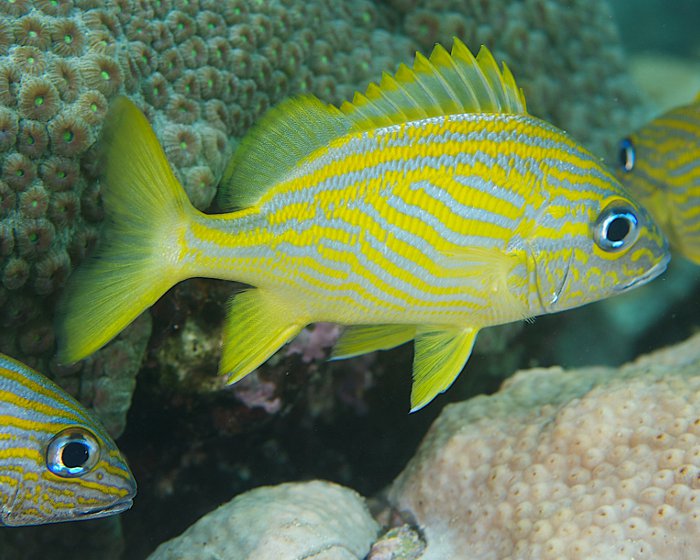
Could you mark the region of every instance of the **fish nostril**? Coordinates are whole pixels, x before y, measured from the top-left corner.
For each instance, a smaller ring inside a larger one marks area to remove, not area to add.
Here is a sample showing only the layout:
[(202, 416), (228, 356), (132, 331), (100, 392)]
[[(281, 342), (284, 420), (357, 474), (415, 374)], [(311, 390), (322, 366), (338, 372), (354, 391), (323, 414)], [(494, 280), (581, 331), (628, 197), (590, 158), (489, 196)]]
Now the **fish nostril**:
[(631, 172), (634, 168), (636, 161), (636, 153), (634, 145), (630, 138), (624, 138), (620, 143), (618, 156), (621, 169), (625, 172)]

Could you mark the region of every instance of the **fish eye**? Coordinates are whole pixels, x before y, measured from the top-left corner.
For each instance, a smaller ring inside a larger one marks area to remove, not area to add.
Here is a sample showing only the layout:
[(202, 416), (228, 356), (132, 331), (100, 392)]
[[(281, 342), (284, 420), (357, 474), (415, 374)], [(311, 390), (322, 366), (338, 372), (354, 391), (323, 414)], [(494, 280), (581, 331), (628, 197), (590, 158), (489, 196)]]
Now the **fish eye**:
[(635, 148), (631, 138), (625, 138), (620, 141), (619, 148), (619, 163), (623, 171), (630, 172), (634, 169), (636, 158)]
[(95, 436), (85, 429), (80, 427), (73, 427), (62, 431), (52, 438), (47, 448), (46, 457), (46, 465), (51, 472), (63, 478), (73, 478), (82, 476), (92, 470), (99, 458), (99, 444)]
[(633, 207), (618, 203), (609, 206), (603, 210), (597, 219), (594, 225), (593, 236), (596, 243), (600, 248), (607, 252), (616, 252), (628, 247), (635, 242), (638, 236), (638, 227), (639, 221)]

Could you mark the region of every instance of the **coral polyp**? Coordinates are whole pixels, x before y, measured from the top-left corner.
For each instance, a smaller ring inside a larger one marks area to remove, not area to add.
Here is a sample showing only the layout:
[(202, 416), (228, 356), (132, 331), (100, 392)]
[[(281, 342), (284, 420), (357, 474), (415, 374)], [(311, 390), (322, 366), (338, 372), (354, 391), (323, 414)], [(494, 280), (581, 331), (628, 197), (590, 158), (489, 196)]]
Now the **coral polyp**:
[(25, 258), (32, 259), (37, 256), (44, 254), (51, 246), (55, 237), (55, 228), (51, 222), (44, 218), (40, 218), (35, 220), (29, 219), (25, 220), (15, 229), (17, 247), (19, 255)]
[(18, 44), (25, 46), (32, 46), (40, 50), (45, 50), (51, 42), (50, 27), (45, 24), (40, 18), (32, 16), (26, 16), (21, 18), (16, 22), (15, 29), (15, 37)]
[(80, 200), (75, 192), (69, 191), (53, 193), (50, 200), (48, 213), (49, 217), (53, 223), (59, 226), (68, 226), (73, 223), (80, 213)]
[(35, 184), (23, 192), (19, 196), (19, 208), (21, 216), (26, 219), (41, 218), (46, 212), (49, 205), (49, 194), (45, 188), (39, 184)]
[(46, 70), (47, 64), (46, 58), (43, 52), (39, 49), (33, 46), (16, 47), (12, 52), (11, 59), (15, 66), (23, 71), (23, 73), (39, 76)]
[(71, 266), (70, 258), (66, 252), (62, 250), (54, 250), (49, 253), (36, 264), (36, 278), (34, 282), (34, 286), (38, 294), (48, 294), (53, 292), (64, 284), (70, 272)]
[(18, 153), (14, 153), (6, 157), (2, 170), (2, 177), (5, 182), (16, 191), (21, 191), (28, 187), (34, 180), (36, 176), (36, 168), (32, 161), (25, 155)]
[(76, 56), (81, 55), (85, 47), (85, 39), (82, 31), (75, 21), (68, 19), (60, 19), (55, 24), (51, 32), (52, 48), (55, 53), (61, 56)]
[(86, 83), (89, 88), (97, 90), (107, 96), (117, 93), (123, 81), (122, 70), (116, 60), (109, 56), (105, 55), (96, 55), (90, 57), (81, 63), (81, 74)]
[(163, 134), (164, 150), (169, 159), (179, 166), (187, 166), (191, 165), (195, 162), (201, 151), (201, 140), (200, 135), (188, 127), (180, 125), (172, 125), (165, 129)]
[(49, 131), (50, 139), (53, 151), (58, 154), (64, 156), (73, 157), (83, 153), (91, 144), (93, 140), (88, 124), (80, 118), (69, 112), (64, 112), (53, 119), (49, 126)]
[(43, 121), (47, 121), (51, 118), (58, 112), (60, 105), (60, 101), (58, 92), (55, 86), (47, 79), (43, 77), (35, 77), (24, 80), (20, 88), (18, 97), (20, 113), (25, 118)]
[(30, 268), (26, 260), (22, 258), (13, 257), (8, 260), (4, 268), (2, 276), (2, 285), (9, 290), (16, 290), (22, 287), (26, 282), (29, 276)]
[(49, 140), (48, 132), (46, 124), (42, 122), (28, 119), (23, 119), (21, 128), (17, 134), (17, 150), (22, 153), (31, 158), (36, 159), (40, 158), (48, 148)]
[(39, 172), (42, 179), (53, 191), (57, 191), (72, 190), (72, 187), (78, 182), (80, 175), (78, 163), (76, 160), (58, 156), (52, 156), (42, 162), (39, 168)]
[(84, 87), (83, 81), (76, 64), (69, 59), (57, 59), (50, 69), (48, 74), (51, 81), (55, 86), (59, 93), (60, 97), (64, 102), (69, 103), (73, 102), (78, 96), (80, 92)]

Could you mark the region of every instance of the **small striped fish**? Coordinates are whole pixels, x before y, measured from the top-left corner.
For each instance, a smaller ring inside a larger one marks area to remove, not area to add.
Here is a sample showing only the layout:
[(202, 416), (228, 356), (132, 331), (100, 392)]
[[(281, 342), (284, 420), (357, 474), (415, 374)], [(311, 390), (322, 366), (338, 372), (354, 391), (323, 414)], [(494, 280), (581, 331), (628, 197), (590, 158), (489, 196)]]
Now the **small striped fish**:
[(649, 217), (587, 151), (556, 128), (527, 114), (522, 94), (507, 67), (502, 72), (485, 47), (476, 58), (457, 40), (451, 54), (438, 45), (429, 59), (418, 54), (412, 69), (404, 65), (337, 109), (311, 97), (292, 98), (270, 111), (244, 139), (224, 175), (220, 192), (230, 213), (208, 216), (191, 207), (144, 116), (124, 97), (113, 104), (104, 129), (104, 205), (110, 217), (98, 255), (72, 275), (58, 312), (59, 357), (66, 362), (76, 361), (104, 345), (176, 282), (196, 276), (236, 280), (255, 287), (234, 296), (225, 328), (221, 370), (232, 383), (249, 373), (310, 322), (329, 321), (347, 326), (333, 353), (337, 359), (395, 346), (415, 338), (411, 405), (416, 411), (446, 389), (463, 368), (480, 328), (574, 307), (618, 293), (657, 276), (669, 260), (666, 240)]
[(700, 265), (700, 94), (692, 103), (666, 112), (620, 142), (618, 176), (626, 188), (643, 203), (667, 236), (673, 249), (693, 262)]
[(0, 354), (0, 525), (19, 526), (99, 518), (122, 512), (130, 508), (136, 491), (136, 483), (126, 463), (110, 437), (98, 423), (76, 401), (48, 379), (19, 362)]

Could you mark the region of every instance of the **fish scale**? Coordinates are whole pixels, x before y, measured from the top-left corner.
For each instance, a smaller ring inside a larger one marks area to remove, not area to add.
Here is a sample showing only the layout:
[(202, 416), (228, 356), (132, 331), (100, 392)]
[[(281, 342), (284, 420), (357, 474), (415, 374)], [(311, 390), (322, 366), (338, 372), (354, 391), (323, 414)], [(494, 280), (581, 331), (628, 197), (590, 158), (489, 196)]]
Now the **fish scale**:
[[(45, 377), (9, 357), (0, 355), (0, 474), (0, 523), (6, 525), (29, 525), (103, 517), (129, 509), (136, 490), (134, 479), (124, 459), (107, 433), (78, 403)], [(88, 464), (67, 476), (48, 463), (53, 449), (57, 449), (56, 459), (60, 465), (62, 448), (57, 447), (63, 434), (67, 444), (85, 445), (85, 441), (94, 446), (89, 451), (95, 453), (94, 459), (88, 456)]]
[(310, 322), (331, 321), (347, 326), (332, 354), (339, 359), (415, 340), (411, 410), (418, 410), (450, 385), (468, 358), (477, 333), (484, 327), (566, 309), (610, 296), (659, 275), (668, 261), (667, 243), (652, 220), (595, 158), (565, 133), (526, 112), (524, 99), (507, 67), (501, 70), (485, 47), (476, 57), (457, 39), (450, 54), (438, 45), (429, 59), (417, 54), (413, 67), (403, 66), (337, 109), (309, 96), (289, 99), (267, 113), (241, 142), (222, 179), (220, 201), (230, 212), (209, 216), (194, 209), (174, 176), (144, 116), (127, 99), (118, 99), (110, 110), (103, 133), (105, 212), (110, 216), (98, 257), (89, 261), (70, 278), (58, 312), (59, 356), (70, 363), (105, 344), (176, 282), (196, 275), (237, 281), (252, 286), (233, 298), (225, 325), (221, 370), (232, 383), (249, 373)]

